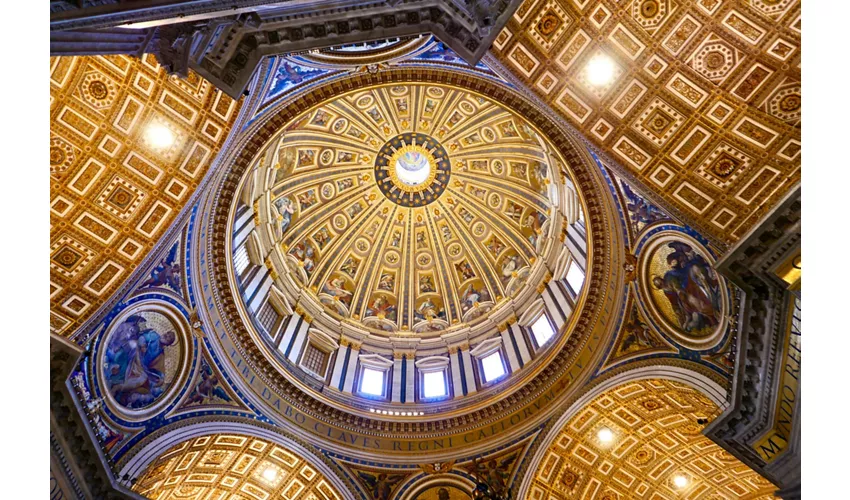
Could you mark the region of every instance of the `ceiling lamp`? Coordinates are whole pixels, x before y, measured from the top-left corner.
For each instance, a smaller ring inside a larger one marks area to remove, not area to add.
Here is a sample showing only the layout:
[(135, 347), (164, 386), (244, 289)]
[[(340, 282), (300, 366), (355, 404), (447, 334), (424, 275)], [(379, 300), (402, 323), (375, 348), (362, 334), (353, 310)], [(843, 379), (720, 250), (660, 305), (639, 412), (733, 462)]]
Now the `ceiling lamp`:
[(157, 123), (152, 123), (146, 128), (145, 135), (149, 143), (156, 148), (163, 149), (170, 147), (174, 142), (174, 134), (169, 128), (164, 125)]
[(272, 467), (268, 467), (263, 471), (262, 475), (265, 480), (271, 482), (275, 481), (277, 477), (277, 470)]
[(613, 60), (608, 56), (602, 53), (599, 53), (591, 58), (586, 67), (586, 73), (589, 83), (594, 86), (603, 86), (608, 84), (613, 80), (615, 69)]
[(673, 477), (673, 483), (676, 487), (680, 489), (686, 487), (688, 484), (688, 479), (683, 475), (680, 474)]
[(597, 435), (599, 439), (602, 443), (610, 443), (614, 438), (614, 433), (609, 429), (604, 427), (599, 430)]

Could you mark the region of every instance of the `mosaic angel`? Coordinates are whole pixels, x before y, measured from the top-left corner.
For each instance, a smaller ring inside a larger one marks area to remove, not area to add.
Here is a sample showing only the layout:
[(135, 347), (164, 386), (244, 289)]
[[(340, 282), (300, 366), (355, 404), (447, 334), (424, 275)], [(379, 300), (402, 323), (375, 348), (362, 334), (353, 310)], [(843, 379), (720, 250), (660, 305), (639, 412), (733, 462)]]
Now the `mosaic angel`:
[(312, 236), (314, 240), (317, 244), (320, 250), (322, 250), (326, 244), (330, 241), (331, 237), (330, 233), (327, 228), (323, 227)]
[(378, 289), (388, 291), (394, 291), (395, 275), (388, 273), (382, 273), (379, 279), (378, 285)]
[(389, 500), (395, 485), (406, 477), (402, 475), (389, 475), (382, 473), (375, 475), (360, 471), (358, 471), (358, 475), (363, 482), (367, 485), (372, 495), (375, 500)]
[(344, 278), (339, 277), (335, 277), (326, 282), (321, 291), (326, 294), (336, 297), (347, 304), (350, 303), (352, 293), (345, 288), (346, 283)]
[(345, 261), (340, 268), (341, 271), (347, 274), (352, 278), (356, 275), (359, 265), (358, 261), (355, 261), (353, 257), (349, 256)]
[(505, 246), (498, 238), (494, 237), (488, 242), (487, 247), (494, 257), (498, 256), (505, 248)]
[(456, 269), (460, 276), (463, 281), (474, 278), (476, 277), (475, 273), (471, 266), (467, 261), (463, 261), (463, 262), (455, 264)]
[(432, 277), (429, 275), (424, 275), (419, 277), (419, 289), (420, 293), (427, 293), (434, 292), (435, 289)]
[(168, 287), (176, 291), (180, 291), (180, 282), (181, 278), (180, 271), (181, 267), (177, 259), (178, 244), (174, 244), (166, 256), (151, 272), (148, 279), (141, 285), (142, 288), (153, 287)]
[(627, 207), (633, 224), (636, 230), (660, 220), (669, 218), (660, 209), (648, 202), (642, 197), (633, 191), (624, 181), (622, 184), (624, 194), (627, 199)]
[(221, 385), (219, 379), (204, 359), (201, 365), (201, 371), (200, 369), (201, 378), (190, 395), (185, 404), (188, 405), (203, 404), (217, 400), (224, 402), (231, 402), (232, 398), (227, 393)]
[(276, 211), (276, 216), (281, 230), (281, 234), (285, 233), (291, 224), (295, 209), (293, 201), (287, 197), (281, 197), (276, 199), (273, 203), (274, 210)]
[(311, 207), (318, 202), (317, 201), (315, 191), (311, 189), (298, 195), (297, 197), (302, 211), (307, 209)]

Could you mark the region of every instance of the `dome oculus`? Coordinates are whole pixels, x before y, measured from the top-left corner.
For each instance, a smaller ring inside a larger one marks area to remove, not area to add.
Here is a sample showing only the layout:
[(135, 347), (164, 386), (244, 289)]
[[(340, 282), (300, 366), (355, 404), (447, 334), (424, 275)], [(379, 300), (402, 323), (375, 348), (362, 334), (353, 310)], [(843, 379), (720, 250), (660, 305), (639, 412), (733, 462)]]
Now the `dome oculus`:
[(412, 150), (402, 154), (395, 162), (395, 169), (396, 177), (404, 184), (411, 187), (415, 187), (421, 185), (430, 174), (432, 168), (429, 159), (423, 154), (416, 150)]
[(438, 199), (448, 185), (450, 174), (450, 163), (447, 153), (440, 143), (432, 137), (423, 133), (406, 132), (398, 135), (387, 141), (377, 154), (375, 162), (375, 180), (385, 196), (397, 204), (406, 207), (419, 207), (427, 205)]

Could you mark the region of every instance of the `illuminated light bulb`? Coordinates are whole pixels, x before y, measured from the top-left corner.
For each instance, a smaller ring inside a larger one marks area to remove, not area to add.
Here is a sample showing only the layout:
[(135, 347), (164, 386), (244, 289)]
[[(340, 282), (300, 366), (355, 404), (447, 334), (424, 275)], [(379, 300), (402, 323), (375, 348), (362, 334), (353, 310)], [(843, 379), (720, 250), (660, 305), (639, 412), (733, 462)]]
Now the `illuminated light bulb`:
[(169, 148), (174, 142), (174, 134), (169, 128), (161, 124), (154, 124), (149, 125), (146, 130), (145, 133), (147, 140), (155, 147), (161, 149)]
[(682, 475), (678, 475), (674, 476), (673, 481), (674, 485), (678, 488), (683, 488), (688, 485), (688, 481), (686, 477)]
[(614, 434), (609, 428), (603, 428), (598, 431), (598, 437), (601, 442), (606, 443), (611, 442), (614, 438)]
[(277, 472), (274, 468), (270, 467), (269, 467), (264, 470), (262, 474), (264, 479), (265, 479), (270, 482), (275, 480), (277, 476)]
[(598, 86), (603, 86), (609, 83), (613, 80), (615, 69), (613, 60), (605, 54), (596, 54), (588, 63), (586, 69), (587, 78), (591, 85)]
[(374, 413), (375, 411), (375, 409), (373, 408), (371, 408), (369, 409), (370, 413)]

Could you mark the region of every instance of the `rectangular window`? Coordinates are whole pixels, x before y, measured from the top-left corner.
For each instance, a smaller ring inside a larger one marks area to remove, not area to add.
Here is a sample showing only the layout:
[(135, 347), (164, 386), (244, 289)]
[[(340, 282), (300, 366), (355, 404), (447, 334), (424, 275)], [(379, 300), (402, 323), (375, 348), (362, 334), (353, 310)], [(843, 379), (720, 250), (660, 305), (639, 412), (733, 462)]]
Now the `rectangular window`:
[(244, 243), (238, 247), (234, 254), (234, 263), (236, 274), (241, 277), (244, 273), (248, 266), (249, 262), (248, 254), (247, 249)]
[(566, 278), (567, 282), (570, 287), (577, 295), (580, 290), (583, 284), (585, 278), (585, 274), (578, 265), (574, 262), (572, 262), (568, 270)]
[(302, 357), (301, 365), (306, 369), (321, 377), (325, 376), (329, 354), (315, 347), (312, 343), (308, 343)]
[(360, 389), (363, 393), (376, 396), (384, 396), (384, 372), (370, 368), (364, 367), (362, 372)]
[(279, 318), (279, 316), (269, 301), (267, 301), (258, 315), (258, 320), (269, 335), (273, 335), (274, 334), (273, 330)]
[(506, 374), (502, 357), (499, 351), (496, 351), (481, 359), (481, 364), (485, 383), (495, 380)]
[(445, 370), (442, 370), (437, 371), (425, 372), (423, 376), (423, 397), (428, 398), (441, 397), (446, 396)]
[(548, 340), (554, 336), (554, 330), (546, 314), (543, 314), (530, 326), (538, 346), (543, 346)]

